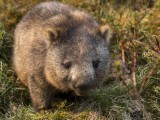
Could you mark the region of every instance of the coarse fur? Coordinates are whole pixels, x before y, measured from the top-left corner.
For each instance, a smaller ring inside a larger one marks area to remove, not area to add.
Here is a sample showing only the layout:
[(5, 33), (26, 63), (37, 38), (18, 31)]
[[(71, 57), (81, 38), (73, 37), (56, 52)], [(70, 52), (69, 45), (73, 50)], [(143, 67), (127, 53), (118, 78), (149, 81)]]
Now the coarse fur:
[(89, 15), (85, 12), (77, 9), (69, 5), (57, 2), (45, 2), (36, 6), (24, 16), (20, 23), (17, 26), (15, 31), (14, 54), (14, 67), (17, 74), (19, 78), (29, 89), (29, 90), (33, 105), (36, 110), (47, 109), (51, 106), (51, 100), (54, 94), (57, 90), (64, 92), (73, 91), (78, 95), (82, 95), (92, 89), (101, 84), (105, 79), (107, 75), (109, 68), (109, 52), (108, 48), (109, 44), (109, 39), (110, 35), (107, 27), (100, 27), (98, 23)]

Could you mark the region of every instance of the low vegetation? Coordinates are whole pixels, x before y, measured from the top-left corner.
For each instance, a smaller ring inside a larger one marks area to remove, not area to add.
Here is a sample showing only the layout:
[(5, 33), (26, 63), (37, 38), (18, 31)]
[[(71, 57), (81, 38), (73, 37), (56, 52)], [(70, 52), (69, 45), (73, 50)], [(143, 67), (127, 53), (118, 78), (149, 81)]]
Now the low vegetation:
[(32, 107), (27, 89), (21, 84), (14, 72), (12, 64), (13, 32), (16, 25), (27, 11), (36, 4), (45, 0), (25, 0), (21, 1), (15, 0), (1, 0), (0, 3), (0, 73), (0, 119), (27, 120), (36, 119), (34, 120), (44, 119), (48, 120), (55, 119), (69, 120), (67, 119), (83, 120), (140, 120), (144, 119), (149, 120), (151, 119), (156, 120), (160, 120), (160, 45), (160, 0), (89, 0), (59, 0), (65, 3), (71, 4), (87, 11), (91, 14), (103, 25), (108, 24), (112, 31), (112, 38), (110, 42), (111, 46), (110, 48), (112, 61), (111, 68), (111, 74), (102, 87), (93, 91), (87, 96), (78, 98), (74, 96), (57, 94), (53, 103), (53, 109), (39, 113), (34, 113)]

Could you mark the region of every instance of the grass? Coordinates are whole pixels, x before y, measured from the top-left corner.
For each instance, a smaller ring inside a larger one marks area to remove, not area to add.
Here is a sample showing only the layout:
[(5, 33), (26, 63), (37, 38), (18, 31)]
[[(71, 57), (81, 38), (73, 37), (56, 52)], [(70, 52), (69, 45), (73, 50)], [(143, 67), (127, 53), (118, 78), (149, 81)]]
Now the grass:
[[(13, 32), (15, 27), (22, 17), (31, 7), (40, 2), (45, 0), (25, 0), (21, 1), (11, 0), (1, 0), (0, 3), (0, 75), (0, 119), (27, 120), (35, 120), (44, 119), (48, 120), (55, 119), (66, 120), (70, 119), (81, 120), (107, 120), (138, 120), (145, 119), (138, 101), (135, 97), (132, 83), (133, 67), (134, 53), (137, 54), (136, 70), (135, 70), (137, 86), (138, 91), (141, 87), (141, 83), (142, 81), (152, 69), (156, 62), (160, 61), (160, 0), (153, 1), (153, 0), (136, 1), (132, 0), (107, 0), (109, 1), (101, 0), (94, 0), (90, 1), (84, 0), (59, 0), (65, 3), (71, 4), (79, 8), (84, 9), (94, 16), (100, 24), (109, 24), (113, 32), (113, 36), (111, 40), (111, 48), (110, 46), (112, 61), (112, 65), (111, 74), (108, 80), (99, 88), (93, 91), (87, 96), (79, 98), (68, 95), (62, 96), (56, 95), (56, 99), (52, 102), (54, 110), (38, 113), (34, 113), (32, 107), (27, 89), (21, 84), (14, 72), (12, 65), (12, 56)], [(160, 119), (160, 66), (157, 65), (157, 67), (149, 77), (149, 78), (140, 97), (145, 109), (153, 120), (156, 120)], [(125, 58), (125, 68), (123, 64)], [(125, 48), (121, 48), (123, 44)], [(122, 85), (124, 81), (126, 85)]]

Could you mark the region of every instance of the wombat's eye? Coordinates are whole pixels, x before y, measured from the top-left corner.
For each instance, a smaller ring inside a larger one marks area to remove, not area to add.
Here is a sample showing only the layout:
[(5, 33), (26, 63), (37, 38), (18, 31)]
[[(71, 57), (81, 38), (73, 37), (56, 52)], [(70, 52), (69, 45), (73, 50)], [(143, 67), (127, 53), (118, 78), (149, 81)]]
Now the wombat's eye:
[(98, 60), (94, 60), (92, 63), (94, 68), (98, 68), (100, 61)]
[(65, 69), (69, 69), (71, 66), (71, 62), (70, 61), (66, 61), (62, 63), (62, 64)]

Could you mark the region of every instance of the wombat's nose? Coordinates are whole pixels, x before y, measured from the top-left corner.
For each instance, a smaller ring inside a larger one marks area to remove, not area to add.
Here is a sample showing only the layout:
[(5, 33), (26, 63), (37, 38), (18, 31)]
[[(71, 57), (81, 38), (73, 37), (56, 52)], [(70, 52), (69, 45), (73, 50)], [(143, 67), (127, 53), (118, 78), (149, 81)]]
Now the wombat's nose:
[(90, 85), (88, 82), (85, 82), (81, 83), (83, 82), (79, 82), (75, 85), (76, 87), (76, 89), (77, 87), (80, 91), (85, 92), (89, 90), (91, 86)]

